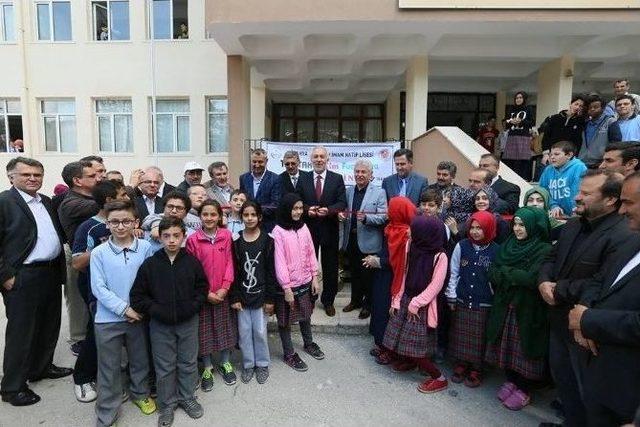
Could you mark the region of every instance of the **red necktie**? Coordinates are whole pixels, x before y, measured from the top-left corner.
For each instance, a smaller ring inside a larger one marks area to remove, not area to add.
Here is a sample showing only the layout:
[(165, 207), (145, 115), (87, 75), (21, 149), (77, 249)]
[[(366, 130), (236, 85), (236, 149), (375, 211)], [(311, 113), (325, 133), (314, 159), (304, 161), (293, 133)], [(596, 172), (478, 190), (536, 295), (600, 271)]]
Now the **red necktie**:
[(318, 175), (316, 179), (315, 188), (316, 197), (318, 202), (319, 202), (322, 194), (322, 176), (320, 175)]

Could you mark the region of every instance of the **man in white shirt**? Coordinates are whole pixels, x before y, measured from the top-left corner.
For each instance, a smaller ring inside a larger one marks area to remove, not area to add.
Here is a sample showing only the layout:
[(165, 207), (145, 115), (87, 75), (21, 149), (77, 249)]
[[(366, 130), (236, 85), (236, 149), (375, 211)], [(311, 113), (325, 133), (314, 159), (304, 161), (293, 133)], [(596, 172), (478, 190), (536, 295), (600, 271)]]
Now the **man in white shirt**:
[(300, 188), (299, 184), (301, 175), (307, 173), (307, 172), (299, 170), (300, 163), (299, 152), (291, 150), (286, 152), (283, 157), (282, 163), (285, 169), (286, 170), (279, 175), (282, 191), (282, 195), (294, 192), (298, 192)]

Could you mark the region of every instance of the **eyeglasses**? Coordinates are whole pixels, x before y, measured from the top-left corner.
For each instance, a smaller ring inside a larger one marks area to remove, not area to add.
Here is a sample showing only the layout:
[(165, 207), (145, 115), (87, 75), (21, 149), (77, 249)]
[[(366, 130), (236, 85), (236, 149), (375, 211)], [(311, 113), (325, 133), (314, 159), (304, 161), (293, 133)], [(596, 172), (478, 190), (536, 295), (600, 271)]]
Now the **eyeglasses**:
[(175, 210), (178, 212), (181, 212), (186, 210), (187, 209), (183, 206), (173, 205), (168, 204), (164, 206), (164, 207), (170, 211)]
[(160, 185), (160, 182), (158, 181), (154, 181), (148, 180), (146, 181), (142, 181), (141, 184), (145, 184), (147, 185), (151, 184)]
[(285, 162), (284, 165), (287, 166), (293, 166), (297, 165), (297, 162)]
[(119, 227), (121, 225), (125, 226), (123, 227), (128, 227), (134, 224), (135, 220), (130, 219), (127, 219), (123, 220), (111, 220), (107, 221), (107, 223), (110, 227), (115, 228)]

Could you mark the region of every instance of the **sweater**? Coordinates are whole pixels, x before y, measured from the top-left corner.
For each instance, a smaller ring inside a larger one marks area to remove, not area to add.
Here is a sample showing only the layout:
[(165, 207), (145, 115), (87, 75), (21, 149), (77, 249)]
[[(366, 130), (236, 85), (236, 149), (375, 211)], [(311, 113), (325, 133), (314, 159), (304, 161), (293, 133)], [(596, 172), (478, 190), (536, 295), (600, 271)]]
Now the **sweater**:
[(208, 283), (203, 269), (199, 261), (181, 248), (172, 263), (164, 250), (158, 251), (152, 256), (146, 259), (139, 269), (134, 283), (130, 293), (130, 300), (131, 306), (135, 311), (148, 316), (164, 324), (175, 325), (191, 319), (198, 314), (207, 297)]
[(277, 284), (275, 276), (274, 255), (274, 240), (266, 233), (262, 231), (257, 240), (251, 242), (245, 241), (241, 231), (238, 239), (234, 240), (235, 270), (235, 279), (230, 290), (229, 296), (231, 304), (240, 302), (244, 308), (254, 309), (262, 307), (266, 303), (273, 303), (277, 288)]
[(209, 292), (216, 292), (221, 289), (229, 290), (234, 278), (234, 272), (231, 234), (227, 229), (219, 227), (213, 242), (201, 229), (187, 238), (186, 246), (186, 250), (197, 258), (202, 265), (209, 284)]
[(545, 120), (544, 134), (541, 146), (543, 150), (549, 150), (554, 143), (561, 141), (572, 141), (577, 151), (581, 145), (582, 139), (582, 133), (584, 126), (584, 117), (580, 116), (576, 116), (568, 117), (566, 109), (559, 113), (552, 115)]
[(616, 123), (618, 124), (621, 133), (622, 141), (640, 141), (640, 117), (638, 114), (634, 114), (627, 119), (619, 118)]
[(313, 242), (310, 232), (306, 224), (297, 230), (293, 229), (286, 230), (276, 225), (271, 234), (274, 240), (275, 248), (275, 268), (277, 281), (283, 289), (290, 288), (294, 288), (309, 283), (318, 273), (318, 265)]
[(585, 164), (578, 158), (573, 158), (559, 168), (557, 168), (550, 164), (546, 166), (539, 181), (539, 185), (548, 190), (551, 196), (549, 209), (557, 207), (561, 208), (565, 216), (571, 216), (575, 207), (575, 203), (574, 198), (578, 192), (581, 179), (587, 168)]
[(509, 123), (504, 124), (507, 131), (509, 136), (529, 136), (531, 127), (535, 124), (535, 118), (530, 107), (526, 105), (522, 105), (518, 106), (514, 105), (510, 107), (510, 108), (505, 118), (505, 122), (509, 119), (521, 118), (522, 122), (518, 125)]
[(470, 308), (486, 307), (491, 306), (493, 298), (493, 291), (488, 276), (488, 271), (497, 253), (499, 246), (493, 242), (483, 246), (476, 245), (468, 239), (463, 239), (456, 246), (452, 254), (449, 281), (445, 294), (450, 302), (456, 302)]

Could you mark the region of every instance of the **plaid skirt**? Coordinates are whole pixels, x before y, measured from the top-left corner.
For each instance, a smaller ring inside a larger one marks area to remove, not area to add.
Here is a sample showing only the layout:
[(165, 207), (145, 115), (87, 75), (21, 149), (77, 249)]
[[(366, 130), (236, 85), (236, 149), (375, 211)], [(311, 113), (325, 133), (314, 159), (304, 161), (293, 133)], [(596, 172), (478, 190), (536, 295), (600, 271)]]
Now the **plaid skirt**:
[(288, 327), (300, 321), (310, 320), (314, 307), (314, 303), (312, 299), (312, 293), (309, 285), (301, 285), (309, 287), (307, 291), (294, 296), (294, 304), (292, 308), (287, 301), (284, 300), (284, 294), (277, 296), (275, 300), (275, 315), (276, 313), (278, 327)]
[(543, 358), (537, 359), (528, 358), (522, 353), (521, 344), (515, 309), (511, 304), (508, 308), (501, 337), (495, 344), (488, 343), (485, 359), (490, 364), (495, 365), (503, 369), (514, 371), (528, 379), (535, 380), (540, 380), (545, 378), (546, 370), (545, 360)]
[(502, 156), (503, 159), (518, 160), (529, 160), (533, 154), (531, 150), (531, 136), (524, 136), (510, 135), (507, 139)]
[(486, 350), (486, 325), (490, 307), (470, 308), (457, 303), (455, 312), (452, 313), (452, 325), (450, 333), (449, 348), (449, 353), (451, 357), (459, 361), (470, 363), (476, 367), (480, 367), (484, 358)]
[(408, 320), (408, 307), (410, 299), (404, 296), (401, 301), (400, 308), (396, 314), (390, 317), (385, 332), (383, 342), (384, 347), (402, 356), (419, 358), (430, 357), (435, 353), (436, 347), (436, 330), (427, 326), (427, 314), (426, 307), (422, 307), (418, 312), (421, 321), (414, 322)]
[(231, 308), (227, 298), (223, 302), (216, 304), (205, 303), (200, 312), (199, 325), (199, 356), (206, 356), (219, 351), (233, 348), (237, 345), (238, 337), (237, 316)]

